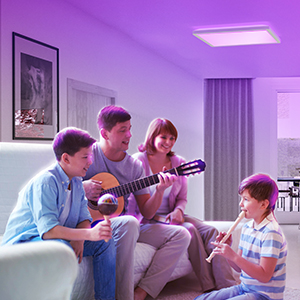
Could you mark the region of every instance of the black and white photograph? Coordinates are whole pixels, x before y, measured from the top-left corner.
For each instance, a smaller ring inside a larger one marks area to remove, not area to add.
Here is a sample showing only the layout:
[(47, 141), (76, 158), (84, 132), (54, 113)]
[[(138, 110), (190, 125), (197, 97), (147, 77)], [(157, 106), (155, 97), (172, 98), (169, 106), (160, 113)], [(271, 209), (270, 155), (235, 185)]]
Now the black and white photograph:
[(14, 88), (13, 115), (14, 113), (13, 136), (14, 139), (52, 139), (58, 130), (58, 49), (48, 45), (13, 32), (13, 80)]

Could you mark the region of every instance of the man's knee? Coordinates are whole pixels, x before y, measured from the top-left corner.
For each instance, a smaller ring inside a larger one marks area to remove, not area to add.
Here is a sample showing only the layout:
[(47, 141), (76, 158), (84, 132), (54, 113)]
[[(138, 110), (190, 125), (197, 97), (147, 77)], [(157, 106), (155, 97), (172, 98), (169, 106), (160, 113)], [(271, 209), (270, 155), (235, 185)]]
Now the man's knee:
[(136, 240), (138, 239), (140, 229), (140, 225), (138, 221), (135, 217), (127, 215), (115, 218), (111, 220), (112, 224), (112, 228), (114, 233), (114, 238), (118, 237), (119, 238), (126, 238)]

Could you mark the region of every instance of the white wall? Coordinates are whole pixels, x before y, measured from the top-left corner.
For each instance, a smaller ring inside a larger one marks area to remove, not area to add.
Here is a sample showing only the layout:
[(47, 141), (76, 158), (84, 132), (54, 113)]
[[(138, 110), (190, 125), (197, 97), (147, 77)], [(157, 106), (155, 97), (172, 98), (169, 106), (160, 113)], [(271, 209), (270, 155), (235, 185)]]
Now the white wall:
[[(152, 119), (159, 116), (169, 118), (177, 127), (179, 131), (179, 138), (174, 150), (188, 160), (203, 158), (203, 82), (186, 73), (142, 47), (126, 36), (114, 30), (95, 19), (85, 14), (61, 0), (0, 0), (1, 27), (0, 36), (0, 61), (1, 69), (0, 78), (1, 82), (0, 101), (1, 116), (0, 125), (0, 141), (12, 142), (12, 31), (16, 32), (59, 48), (60, 54), (59, 72), (60, 122), (60, 128), (66, 127), (67, 107), (67, 77), (114, 90), (118, 93), (117, 104), (125, 107), (132, 114), (133, 136), (130, 147), (129, 153), (134, 153), (138, 144), (143, 141), (147, 126)], [(254, 93), (255, 155), (255, 172), (266, 172), (276, 179), (277, 173), (277, 105), (276, 90), (299, 90), (300, 84), (300, 78), (259, 78), (254, 80), (253, 88)], [(186, 212), (203, 219), (203, 174), (194, 177), (189, 179), (189, 201)]]
[[(60, 128), (66, 127), (67, 107), (67, 78), (74, 79), (114, 90), (118, 93), (117, 104), (123, 106), (132, 114), (133, 136), (129, 152), (136, 153), (137, 145), (143, 141), (147, 126), (152, 119), (159, 116), (169, 118), (175, 124), (179, 131), (179, 138), (174, 150), (188, 160), (203, 158), (203, 129), (202, 82), (142, 47), (126, 36), (114, 30), (95, 19), (85, 14), (61, 0), (0, 0), (1, 6), (0, 60), (1, 70), (0, 78), (1, 82), (0, 103), (1, 112), (0, 133), (0, 141), (12, 142), (12, 35), (13, 31), (59, 48), (59, 98)], [(187, 212), (201, 218), (203, 217), (203, 174), (193, 177), (189, 182), (189, 201)]]
[(299, 91), (300, 87), (300, 77), (292, 77), (290, 78), (258, 78), (254, 80), (253, 88), (254, 108), (255, 143), (255, 164), (254, 168), (255, 172), (262, 172), (267, 173), (275, 179), (277, 178), (277, 92), (288, 92)]
[(285, 138), (300, 139), (300, 120), (299, 116), (300, 110), (300, 88), (299, 91), (293, 93), (285, 92), (278, 94), (278, 107), (277, 130), (277, 135), (278, 139)]

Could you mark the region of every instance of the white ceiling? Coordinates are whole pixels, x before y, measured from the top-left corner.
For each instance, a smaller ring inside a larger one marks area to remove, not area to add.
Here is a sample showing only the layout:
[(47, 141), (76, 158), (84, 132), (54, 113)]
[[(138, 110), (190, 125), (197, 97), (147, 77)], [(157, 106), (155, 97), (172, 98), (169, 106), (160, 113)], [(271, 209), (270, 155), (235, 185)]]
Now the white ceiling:
[[(294, 0), (150, 0), (65, 0), (103, 22), (130, 37), (137, 42), (193, 75), (199, 78), (266, 77), (289, 77), (300, 76), (300, 0)], [(247, 24), (258, 24), (256, 23), (268, 24), (277, 34), (281, 40), (281, 44), (226, 47), (212, 48), (192, 35), (193, 30), (203, 26), (210, 27), (214, 25)]]

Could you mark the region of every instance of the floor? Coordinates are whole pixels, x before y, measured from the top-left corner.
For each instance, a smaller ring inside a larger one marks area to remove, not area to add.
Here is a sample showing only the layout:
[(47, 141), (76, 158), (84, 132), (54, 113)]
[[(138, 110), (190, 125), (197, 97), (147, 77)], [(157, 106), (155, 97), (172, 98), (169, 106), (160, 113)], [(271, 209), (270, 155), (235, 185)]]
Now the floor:
[[(283, 231), (287, 241), (288, 245), (287, 268), (287, 274), (286, 287), (296, 289), (300, 289), (300, 230), (298, 225), (280, 225)], [(194, 294), (198, 289), (197, 285), (198, 285), (196, 276), (191, 274), (176, 280), (167, 284), (157, 299), (172, 299), (172, 295), (182, 292)], [(145, 299), (147, 300), (154, 299), (149, 296)], [(195, 299), (193, 298), (187, 298), (181, 298), (184, 299)]]

